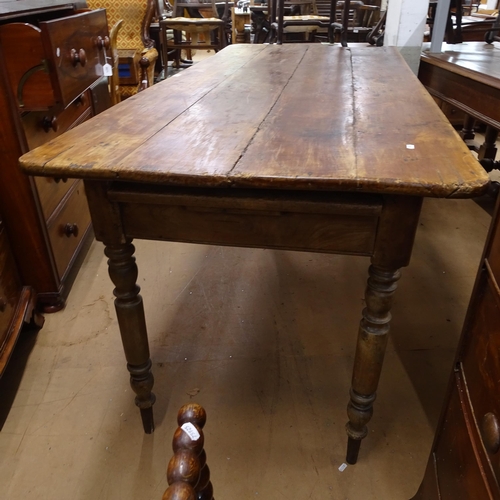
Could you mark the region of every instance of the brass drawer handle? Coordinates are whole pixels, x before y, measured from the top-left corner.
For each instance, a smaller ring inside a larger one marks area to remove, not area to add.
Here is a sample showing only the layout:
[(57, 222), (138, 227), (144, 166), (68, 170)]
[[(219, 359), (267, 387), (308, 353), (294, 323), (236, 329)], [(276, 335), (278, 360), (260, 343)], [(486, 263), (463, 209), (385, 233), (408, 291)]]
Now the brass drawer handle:
[(484, 415), (481, 424), (480, 429), (482, 438), (484, 445), (488, 452), (495, 454), (499, 451), (500, 447), (500, 425), (497, 416), (493, 413), (489, 412)]
[(72, 236), (77, 237), (79, 232), (78, 224), (74, 223), (66, 223), (63, 230), (63, 233), (68, 237)]
[(79, 62), (83, 68), (85, 66), (87, 61), (87, 57), (84, 49), (82, 48), (77, 51), (76, 49), (71, 49), (71, 53), (70, 56), (72, 64), (72, 65), (76, 67)]
[(54, 177), (54, 179), (53, 179), (55, 183), (57, 183), (61, 182), (66, 183), (68, 180), (68, 178), (64, 177)]

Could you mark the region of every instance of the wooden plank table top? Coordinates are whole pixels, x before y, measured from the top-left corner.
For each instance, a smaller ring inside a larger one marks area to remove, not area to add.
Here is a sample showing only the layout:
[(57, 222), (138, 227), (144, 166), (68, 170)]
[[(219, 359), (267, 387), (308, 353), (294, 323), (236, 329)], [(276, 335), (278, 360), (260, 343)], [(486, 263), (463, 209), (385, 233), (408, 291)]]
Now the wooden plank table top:
[(455, 133), (436, 109), (434, 102), (405, 65), (396, 50), (391, 48), (355, 47), (344, 50), (319, 44), (288, 44), (281, 47), (270, 45), (231, 46), (202, 64), (198, 64), (177, 78), (171, 78), (116, 106), (42, 147), (23, 156), (20, 163), (29, 174), (155, 182), (200, 186), (223, 186), (297, 189), (349, 190), (448, 197), (469, 196), (480, 190), (488, 179), (465, 147), (457, 143)]
[(119, 326), (132, 385), (146, 432), (154, 431), (151, 362), (142, 300), (139, 294), (133, 239), (139, 238), (209, 244), (283, 249), (371, 256), (371, 263), (358, 335), (346, 429), (348, 434), (347, 463), (355, 464), (372, 412), (389, 332), (392, 300), (401, 267), (408, 266), (423, 197), (469, 197), (484, 192), (488, 177), (395, 49), (354, 46), (348, 48), (319, 44), (288, 44), (284, 45), (233, 45), (186, 71), (131, 98), (20, 158), (21, 166), (28, 174), (83, 178), (97, 240), (104, 242), (114, 293)]

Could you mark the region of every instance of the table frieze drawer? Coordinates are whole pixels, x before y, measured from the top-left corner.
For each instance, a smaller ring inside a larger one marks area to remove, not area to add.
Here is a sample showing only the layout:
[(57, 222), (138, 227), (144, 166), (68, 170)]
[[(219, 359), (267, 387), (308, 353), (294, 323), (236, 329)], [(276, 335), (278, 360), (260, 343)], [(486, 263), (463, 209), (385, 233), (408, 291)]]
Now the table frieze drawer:
[(84, 189), (82, 181), (78, 181), (65, 199), (60, 208), (48, 222), (48, 229), (49, 237), (55, 259), (56, 267), (60, 277), (63, 278), (67, 269), (90, 225), (90, 216)]
[[(196, 243), (251, 247), (275, 248), (333, 253), (338, 252), (368, 256), (373, 250), (378, 219), (382, 208), (382, 198), (374, 196), (363, 197), (340, 194), (328, 194), (322, 195), (306, 193), (291, 194), (280, 192), (254, 194), (242, 192), (230, 193), (226, 191), (215, 195), (208, 191), (205, 197), (202, 192), (193, 197), (188, 192), (137, 194), (136, 199), (131, 198), (129, 192), (120, 204), (127, 235), (139, 238), (152, 238)], [(111, 199), (123, 199), (118, 193), (110, 193)]]

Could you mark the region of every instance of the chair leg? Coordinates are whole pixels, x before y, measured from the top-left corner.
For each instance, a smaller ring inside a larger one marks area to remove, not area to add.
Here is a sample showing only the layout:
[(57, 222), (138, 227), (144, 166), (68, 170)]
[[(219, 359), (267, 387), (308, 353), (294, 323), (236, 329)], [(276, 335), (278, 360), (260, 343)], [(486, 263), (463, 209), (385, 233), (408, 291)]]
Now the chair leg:
[(139, 93), (149, 87), (149, 80), (148, 69), (150, 65), (150, 61), (145, 57), (142, 57), (139, 62), (140, 68), (141, 68), (140, 83), (138, 91)]
[(344, 5), (344, 9), (342, 23), (341, 39), (341, 43), (342, 47), (347, 47), (347, 37), (348, 33), (349, 17), (350, 4), (350, 0), (345, 0)]
[(484, 142), (480, 147), (478, 153), (478, 159), (481, 160), (485, 158), (495, 159), (497, 151), (496, 144), (497, 138), (498, 140), (499, 131), (494, 128), (490, 126), (486, 126), (485, 138)]
[(464, 119), (463, 126), (459, 134), (464, 141), (469, 140), (473, 140), (475, 137), (474, 126), (475, 120), (472, 116), (468, 115), (466, 115)]
[[(181, 55), (181, 49), (179, 48), (174, 51), (174, 54), (173, 67), (177, 69), (180, 67)], [(180, 45), (182, 40), (182, 33), (177, 30), (173, 30), (174, 41), (174, 45)]]

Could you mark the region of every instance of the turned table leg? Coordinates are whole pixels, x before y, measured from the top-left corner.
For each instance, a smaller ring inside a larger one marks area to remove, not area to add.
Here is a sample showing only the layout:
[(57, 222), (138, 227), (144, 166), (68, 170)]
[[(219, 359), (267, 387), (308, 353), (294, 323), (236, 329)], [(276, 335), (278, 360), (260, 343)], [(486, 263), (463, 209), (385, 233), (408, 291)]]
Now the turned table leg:
[(469, 115), (466, 115), (464, 119), (463, 126), (459, 134), (461, 138), (465, 141), (469, 140), (473, 140), (475, 137), (474, 126), (475, 122), (475, 118)]
[(481, 160), (487, 158), (494, 160), (497, 152), (496, 143), (499, 133), (496, 129), (488, 125), (485, 132), (485, 138), (484, 142), (480, 147), (478, 153), (478, 160)]
[(396, 289), (396, 283), (400, 276), (399, 270), (392, 271), (383, 269), (372, 265), (369, 269), (369, 276), (365, 294), (366, 306), (362, 313), (358, 336), (348, 410), (349, 422), (345, 425), (348, 436), (348, 443), (346, 461), (350, 464), (355, 464), (357, 460), (361, 441), (367, 434), (367, 424), (372, 417), (373, 407), (387, 343), (391, 316), (390, 312), (393, 295)]
[(137, 266), (133, 256), (135, 249), (130, 240), (124, 244), (106, 245), (105, 253), (108, 258), (109, 274), (114, 285), (115, 305), (122, 341), (127, 362), (127, 368), (130, 373), (130, 384), (136, 395), (135, 403), (140, 409), (144, 430), (148, 435), (154, 431), (154, 425), (152, 405), (155, 401), (155, 395), (151, 392), (154, 381), (151, 371), (151, 364), (142, 297), (139, 295), (140, 287), (136, 284), (138, 273)]

